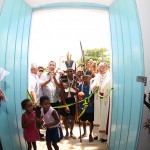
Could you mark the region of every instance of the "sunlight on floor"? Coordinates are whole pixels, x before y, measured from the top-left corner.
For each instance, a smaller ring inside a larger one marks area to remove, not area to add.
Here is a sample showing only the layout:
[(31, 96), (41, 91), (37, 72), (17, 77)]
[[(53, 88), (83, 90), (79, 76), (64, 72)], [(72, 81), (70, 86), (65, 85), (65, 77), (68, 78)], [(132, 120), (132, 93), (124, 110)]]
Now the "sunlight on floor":
[[(60, 149), (63, 150), (108, 150), (108, 146), (107, 143), (101, 143), (100, 141), (94, 140), (94, 142), (89, 143), (89, 141), (88, 136), (82, 139), (82, 143), (81, 143), (79, 138), (75, 139), (75, 140), (70, 138), (66, 140), (67, 139), (60, 140), (62, 141), (58, 143)], [(38, 141), (37, 144), (38, 150), (47, 150), (46, 144), (45, 141)], [(76, 137), (79, 137), (79, 129), (78, 124), (76, 124), (73, 132)], [(93, 134), (94, 132), (93, 138), (96, 135), (98, 127), (94, 127), (94, 131)], [(65, 134), (64, 128), (62, 124), (63, 133)], [(45, 134), (45, 130), (41, 130), (41, 132)], [(87, 126), (87, 133), (89, 129)], [(82, 128), (81, 131), (82, 133)]]

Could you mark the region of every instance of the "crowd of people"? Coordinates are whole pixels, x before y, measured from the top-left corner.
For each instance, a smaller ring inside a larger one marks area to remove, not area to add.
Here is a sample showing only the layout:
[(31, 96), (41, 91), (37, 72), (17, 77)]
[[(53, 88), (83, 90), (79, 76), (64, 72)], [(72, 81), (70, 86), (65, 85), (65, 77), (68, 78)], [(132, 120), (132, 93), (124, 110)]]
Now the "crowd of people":
[[(59, 150), (58, 142), (63, 138), (66, 139), (70, 138), (74, 139), (78, 138), (73, 134), (74, 125), (77, 120), (81, 121), (83, 126), (83, 134), (79, 135), (79, 138), (89, 137), (89, 142), (92, 142), (97, 139), (103, 142), (107, 142), (108, 127), (109, 121), (110, 99), (109, 92), (111, 88), (111, 78), (108, 65), (106, 62), (102, 62), (97, 66), (96, 62), (91, 59), (84, 66), (79, 64), (76, 69), (76, 64), (71, 58), (70, 54), (68, 52), (66, 63), (65, 61), (66, 70), (56, 69), (56, 62), (51, 60), (48, 64), (46, 71), (43, 66), (38, 66), (34, 63), (31, 64), (31, 72), (29, 80), (29, 92), (33, 100), (26, 99), (22, 101), (21, 106), (25, 111), (22, 116), (22, 126), (24, 133), (24, 137), (27, 142), (28, 146), (28, 150), (31, 150), (32, 146), (36, 150), (36, 141), (43, 138), (44, 135), (40, 133), (40, 129), (41, 125), (46, 129), (46, 142), (48, 150), (52, 150), (52, 145), (55, 150)], [(93, 131), (94, 123), (99, 124), (98, 136), (93, 138)], [(65, 128), (65, 133), (62, 132), (60, 121), (61, 117)], [(90, 122), (89, 123), (89, 135), (87, 135), (86, 126), (87, 125), (86, 121)], [(80, 92), (84, 93), (81, 98), (79, 95)]]

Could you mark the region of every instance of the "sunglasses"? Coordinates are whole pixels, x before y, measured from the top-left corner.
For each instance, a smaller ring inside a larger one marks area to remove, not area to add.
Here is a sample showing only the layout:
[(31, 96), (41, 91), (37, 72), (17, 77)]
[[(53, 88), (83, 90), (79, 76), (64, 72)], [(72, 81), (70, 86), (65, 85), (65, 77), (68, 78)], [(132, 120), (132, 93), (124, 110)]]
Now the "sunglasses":
[(39, 70), (39, 72), (43, 72), (43, 70)]

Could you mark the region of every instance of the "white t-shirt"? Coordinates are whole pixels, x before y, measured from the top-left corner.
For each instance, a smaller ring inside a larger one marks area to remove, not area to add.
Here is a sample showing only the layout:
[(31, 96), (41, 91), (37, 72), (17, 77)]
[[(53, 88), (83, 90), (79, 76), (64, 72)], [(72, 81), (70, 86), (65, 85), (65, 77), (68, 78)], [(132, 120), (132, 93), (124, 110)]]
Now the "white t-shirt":
[[(43, 94), (48, 96), (50, 98), (50, 102), (53, 103), (57, 103), (55, 102), (59, 101), (59, 90), (54, 81), (54, 79), (53, 79), (44, 87), (43, 88)], [(49, 72), (48, 74), (47, 72), (43, 74), (41, 78), (43, 79), (40, 79), (44, 82), (48, 80), (49, 80), (50, 77)], [(58, 82), (59, 84), (60, 74), (57, 73), (55, 77), (56, 77), (56, 79)]]
[(31, 73), (29, 79), (29, 92), (31, 92), (35, 91), (37, 99), (37, 101), (39, 101), (40, 95), (39, 90), (40, 88), (38, 76), (35, 74)]
[[(44, 112), (43, 108), (41, 108), (41, 116), (43, 116), (44, 122), (45, 122), (45, 124), (51, 123), (55, 121), (54, 117), (52, 116), (52, 113), (53, 111), (56, 111), (56, 113), (58, 112), (56, 110), (54, 110), (55, 109), (50, 106), (49, 110), (47, 112), (45, 115)], [(50, 128), (58, 127), (59, 126), (59, 123), (53, 126), (50, 127)], [(57, 114), (57, 115), (59, 115)], [(58, 116), (59, 117), (59, 116)]]

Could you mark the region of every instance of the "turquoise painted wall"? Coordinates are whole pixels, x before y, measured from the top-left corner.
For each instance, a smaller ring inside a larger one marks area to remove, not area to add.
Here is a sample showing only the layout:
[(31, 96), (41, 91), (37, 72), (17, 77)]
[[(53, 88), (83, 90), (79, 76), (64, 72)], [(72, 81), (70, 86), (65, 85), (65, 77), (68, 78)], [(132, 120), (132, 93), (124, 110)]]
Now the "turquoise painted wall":
[(0, 15), (0, 66), (11, 73), (0, 83), (0, 86), (4, 91), (9, 101), (6, 103), (1, 103), (0, 110), (0, 121), (1, 119), (0, 128), (0, 137), (2, 144), (4, 150), (22, 150), (26, 149), (26, 146), (23, 137), (21, 125), (21, 120), (22, 110), (20, 104), (23, 99), (27, 97), (26, 95), (28, 72), (28, 49), (29, 41), (30, 25), (32, 13), (32, 9), (22, 0), (4, 0), (2, 11)]
[(111, 125), (110, 148), (112, 150), (132, 150), (137, 149), (137, 143), (139, 134), (139, 130), (141, 123), (141, 113), (143, 105), (143, 99), (144, 87), (143, 83), (137, 82), (136, 79), (137, 76), (144, 76), (144, 71), (143, 52), (141, 34), (139, 20), (137, 12), (136, 4), (134, 0), (130, 0), (130, 2), (125, 0), (115, 0), (114, 4), (109, 8), (110, 16), (111, 31), (112, 41), (112, 55), (113, 77), (113, 85), (114, 89), (113, 91), (112, 114)]

